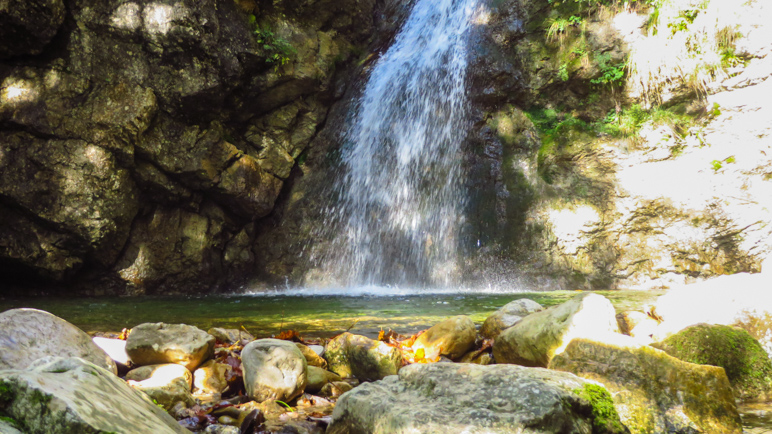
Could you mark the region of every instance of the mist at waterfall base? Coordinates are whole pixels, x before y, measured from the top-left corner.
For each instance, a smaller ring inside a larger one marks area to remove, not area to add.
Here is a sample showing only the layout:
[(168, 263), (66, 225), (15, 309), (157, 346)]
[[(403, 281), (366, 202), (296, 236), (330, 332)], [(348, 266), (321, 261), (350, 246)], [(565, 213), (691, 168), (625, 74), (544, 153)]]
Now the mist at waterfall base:
[[(309, 287), (325, 287), (321, 291), (339, 292), (342, 287), (359, 294), (392, 295), (411, 288), (450, 288), (460, 281), (457, 250), (459, 229), (463, 224), (464, 193), (461, 145), (469, 129), (466, 81), (469, 54), (467, 44), (475, 15), (482, 8), (480, 0), (418, 0), (406, 22), (391, 46), (373, 66), (360, 97), (352, 102), (342, 141), (340, 175), (335, 191), (336, 203), (330, 204), (320, 238), (330, 239), (332, 243), (309, 248), (316, 267), (307, 274), (306, 283)], [(319, 289), (306, 288), (288, 291), (319, 293)]]

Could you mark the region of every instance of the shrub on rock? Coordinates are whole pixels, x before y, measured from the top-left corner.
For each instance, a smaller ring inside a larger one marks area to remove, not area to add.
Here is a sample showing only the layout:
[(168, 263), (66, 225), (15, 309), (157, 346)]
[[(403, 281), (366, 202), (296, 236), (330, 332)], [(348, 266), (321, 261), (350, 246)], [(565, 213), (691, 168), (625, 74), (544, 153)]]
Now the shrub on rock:
[(743, 401), (754, 401), (761, 402), (772, 400), (772, 363), (763, 348), (749, 333), (744, 330), (722, 325), (698, 324), (685, 329), (659, 343), (651, 345), (681, 360), (691, 363), (723, 367), (733, 388), (736, 398)]

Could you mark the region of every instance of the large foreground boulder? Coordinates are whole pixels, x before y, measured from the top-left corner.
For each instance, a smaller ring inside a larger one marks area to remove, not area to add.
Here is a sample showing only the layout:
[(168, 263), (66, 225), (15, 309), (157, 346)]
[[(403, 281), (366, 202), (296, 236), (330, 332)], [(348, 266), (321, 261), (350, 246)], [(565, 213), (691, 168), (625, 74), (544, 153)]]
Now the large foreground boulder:
[(116, 374), (117, 372), (115, 363), (102, 349), (97, 346), (87, 334), (68, 322), (56, 316), (41, 310), (23, 308), (10, 310), (0, 313), (0, 369), (26, 369), (33, 361), (47, 356), (78, 357), (83, 359)]
[(723, 369), (719, 367), (687, 363), (670, 356), (664, 352), (647, 346), (623, 346), (628, 339), (620, 340), (619, 345), (595, 342), (585, 339), (574, 339), (561, 354), (552, 359), (549, 368), (568, 372), (602, 383), (612, 394), (615, 406), (623, 423), (634, 433), (648, 434), (663, 433), (702, 433), (741, 434), (742, 428), (729, 381)]
[(661, 342), (652, 345), (681, 360), (691, 363), (723, 367), (734, 390), (735, 398), (744, 401), (765, 402), (772, 399), (772, 362), (760, 344), (744, 330), (727, 326), (719, 325), (698, 324), (687, 328)]
[(21, 424), (27, 434), (129, 432), (139, 434), (180, 434), (189, 433), (170, 416), (142, 393), (134, 390), (107, 370), (78, 358), (56, 358), (50, 362), (29, 370), (0, 370), (0, 405), (4, 413)]
[(529, 299), (519, 299), (508, 303), (489, 316), (484, 322), (480, 330), (480, 334), (484, 337), (490, 339), (495, 338), (504, 330), (512, 326), (518, 322), (524, 317), (530, 314), (543, 310), (543, 307), (538, 303)]
[(596, 401), (595, 406), (580, 395), (589, 383), (575, 375), (543, 369), (501, 365), (483, 366), (464, 364), (437, 363), (433, 364), (414, 364), (400, 370), (399, 376), (391, 376), (377, 382), (364, 384), (342, 396), (337, 402), (327, 434), (343, 434), (370, 433), (374, 434), (483, 432), (488, 433), (618, 433), (627, 432), (614, 414), (607, 414), (603, 421), (597, 410), (604, 404)]
[(356, 335), (346, 332), (332, 339), (327, 345), (324, 356), (328, 363), (328, 369), (343, 378), (355, 377), (360, 380), (367, 381), (379, 380), (389, 375), (395, 375), (402, 366), (402, 356), (399, 350), (390, 346), (383, 342), (376, 341), (360, 335)]
[(579, 337), (595, 338), (613, 333), (618, 331), (614, 308), (608, 299), (600, 295), (592, 293), (583, 293), (564, 303), (526, 317), (500, 334), (494, 343), (493, 352), (496, 363), (511, 363), (535, 367), (546, 367), (554, 356), (561, 353), (572, 339)]
[(145, 323), (137, 326), (132, 329), (127, 339), (126, 351), (133, 362), (138, 365), (149, 365), (171, 363), (176, 363), (184, 366), (192, 371), (205, 361), (211, 358), (214, 353), (215, 337), (196, 327), (183, 324)]
[(433, 359), (441, 355), (456, 360), (460, 358), (473, 347), (477, 334), (475, 326), (471, 318), (465, 315), (459, 315), (444, 320), (428, 329), (418, 337), (412, 346), (413, 350), (423, 349), (427, 358)]
[(252, 342), (245, 346), (241, 354), (244, 376), (245, 387), (248, 395), (259, 402), (270, 400), (279, 400), (288, 401), (302, 394), (307, 384), (307, 362), (300, 350), (292, 342), (275, 339), (261, 339)]

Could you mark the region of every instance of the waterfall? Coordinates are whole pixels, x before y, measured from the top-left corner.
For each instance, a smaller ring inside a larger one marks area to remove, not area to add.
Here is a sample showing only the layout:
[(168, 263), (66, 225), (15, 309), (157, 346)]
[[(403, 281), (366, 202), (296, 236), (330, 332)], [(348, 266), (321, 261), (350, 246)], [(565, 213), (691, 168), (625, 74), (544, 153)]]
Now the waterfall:
[(338, 204), (329, 210), (327, 225), (336, 232), (332, 246), (324, 257), (322, 266), (343, 285), (403, 285), (422, 286), (451, 284), (457, 277), (457, 237), (463, 217), (462, 158), (460, 147), (468, 129), (466, 80), (468, 61), (467, 43), (473, 16), (481, 0), (417, 0), (410, 16), (388, 50), (373, 67), (361, 97), (352, 107), (341, 153), (343, 174), (338, 186)]

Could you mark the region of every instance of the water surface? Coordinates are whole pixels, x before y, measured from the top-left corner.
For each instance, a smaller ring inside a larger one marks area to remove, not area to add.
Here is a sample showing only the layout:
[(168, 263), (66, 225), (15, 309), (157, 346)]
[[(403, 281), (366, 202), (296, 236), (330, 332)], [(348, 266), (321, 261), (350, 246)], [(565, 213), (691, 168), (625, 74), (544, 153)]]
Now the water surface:
[[(578, 294), (577, 291), (525, 292), (504, 294), (447, 292), (425, 293), (405, 291), (396, 295), (384, 295), (384, 291), (360, 292), (355, 296), (338, 294), (310, 295), (301, 291), (284, 293), (274, 292), (247, 295), (184, 297), (176, 296), (125, 298), (92, 298), (78, 297), (56, 298), (0, 298), (0, 310), (22, 307), (43, 309), (63, 318), (86, 331), (117, 331), (147, 322), (185, 323), (197, 326), (205, 330), (211, 327), (245, 328), (258, 337), (276, 335), (282, 330), (292, 329), (307, 335), (328, 337), (346, 330), (372, 337), (377, 335), (379, 330), (390, 328), (405, 334), (422, 330), (450, 316), (469, 315), (478, 325), (491, 313), (508, 302), (520, 298), (530, 298), (546, 306), (558, 304)], [(661, 292), (625, 291), (597, 291), (611, 300), (617, 311), (635, 309), (654, 300)]]

